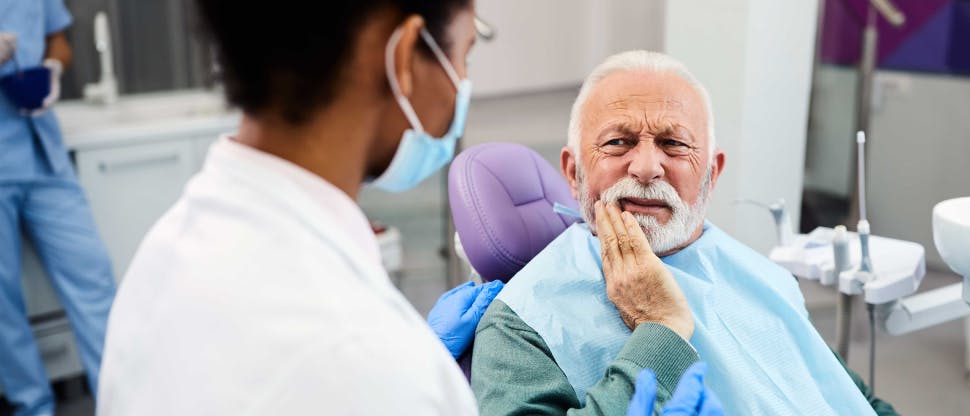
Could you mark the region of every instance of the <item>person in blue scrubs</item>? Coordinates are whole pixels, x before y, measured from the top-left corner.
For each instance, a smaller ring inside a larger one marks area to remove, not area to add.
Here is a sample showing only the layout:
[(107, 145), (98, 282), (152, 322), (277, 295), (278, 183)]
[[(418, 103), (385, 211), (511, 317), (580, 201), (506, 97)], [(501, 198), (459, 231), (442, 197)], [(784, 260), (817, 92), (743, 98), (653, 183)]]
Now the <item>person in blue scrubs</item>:
[[(37, 252), (73, 327), (81, 359), (92, 391), (96, 389), (108, 315), (116, 287), (107, 252), (97, 233), (86, 199), (79, 185), (63, 142), (55, 114), (48, 107), (26, 113), (3, 92), (0, 96), (0, 384), (6, 397), (16, 408), (15, 415), (34, 415), (53, 414), (54, 400), (40, 354), (29, 323), (21, 282), (21, 235), (30, 239)], [(73, 21), (62, 0), (0, 0), (0, 29), (6, 39), (17, 38), (11, 56), (0, 67), (0, 78), (28, 68), (42, 66), (53, 68), (55, 76), (69, 63), (71, 51), (63, 32)]]

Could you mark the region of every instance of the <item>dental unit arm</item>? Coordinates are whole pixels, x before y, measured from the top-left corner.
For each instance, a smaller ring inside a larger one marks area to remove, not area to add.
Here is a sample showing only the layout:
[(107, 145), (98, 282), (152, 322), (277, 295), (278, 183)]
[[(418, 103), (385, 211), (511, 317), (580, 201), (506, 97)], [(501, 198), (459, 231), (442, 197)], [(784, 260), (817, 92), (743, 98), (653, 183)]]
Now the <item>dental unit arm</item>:
[[(801, 279), (817, 280), (824, 286), (836, 286), (839, 292), (848, 295), (862, 295), (867, 303), (878, 305), (880, 325), (891, 335), (901, 335), (970, 315), (970, 253), (966, 249), (970, 244), (970, 197), (946, 200), (937, 204), (932, 213), (934, 242), (945, 262), (958, 274), (964, 277), (964, 282), (951, 285), (914, 295), (925, 274), (925, 250), (922, 245), (908, 241), (877, 236), (868, 232), (868, 221), (861, 221), (858, 228), (862, 233), (845, 232), (844, 236), (848, 241), (848, 265), (839, 269), (832, 245), (838, 231), (827, 227), (819, 227), (807, 234), (795, 234), (791, 244), (775, 246), (768, 257)], [(863, 249), (862, 238), (868, 239), (867, 250)], [(863, 261), (863, 251), (868, 251), (868, 262)]]
[[(867, 303), (877, 305), (885, 304), (915, 293), (925, 274), (925, 249), (919, 244), (908, 241), (872, 235), (866, 215), (865, 200), (864, 151), (865, 135), (860, 131), (855, 138), (859, 147), (860, 219), (856, 233), (847, 232), (843, 235), (848, 241), (849, 259), (847, 269), (837, 269), (833, 246), (836, 230), (826, 227), (819, 227), (808, 234), (798, 234), (793, 236), (790, 244), (780, 244), (772, 249), (768, 257), (800, 278), (819, 281), (826, 286), (836, 286), (839, 291), (848, 295), (862, 295)], [(780, 236), (785, 230), (779, 230)]]

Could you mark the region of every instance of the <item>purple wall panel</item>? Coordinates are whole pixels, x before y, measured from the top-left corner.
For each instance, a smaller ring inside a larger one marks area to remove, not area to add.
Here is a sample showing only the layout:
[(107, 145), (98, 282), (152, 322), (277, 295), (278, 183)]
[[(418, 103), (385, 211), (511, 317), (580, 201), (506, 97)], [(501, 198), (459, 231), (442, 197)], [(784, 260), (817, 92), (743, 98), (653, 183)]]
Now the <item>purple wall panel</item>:
[[(867, 13), (868, 0), (826, 0), (823, 25), (821, 58), (823, 62), (846, 65), (855, 65), (860, 57), (861, 35)], [(954, 0), (896, 0), (895, 3), (907, 17), (906, 23), (900, 27), (894, 27), (880, 17), (877, 26), (879, 36), (877, 62), (881, 65), (914, 34), (923, 32), (927, 23), (933, 22), (950, 24), (948, 20), (935, 19), (939, 13), (949, 9)], [(909, 68), (910, 64), (905, 56), (895, 59), (893, 63), (902, 67), (900, 69)], [(929, 66), (935, 60), (922, 56), (922, 66)], [(945, 51), (945, 45), (936, 44), (932, 47)], [(935, 33), (932, 29), (929, 34)]]
[(827, 63), (846, 65), (853, 65), (857, 63), (860, 55), (860, 47), (862, 26), (859, 16), (842, 0), (825, 0), (824, 17), (822, 30), (820, 58), (822, 62)]
[(881, 68), (938, 72), (949, 72), (949, 48), (954, 16), (954, 6), (951, 4), (943, 7), (940, 11), (906, 39), (888, 56), (879, 63)]

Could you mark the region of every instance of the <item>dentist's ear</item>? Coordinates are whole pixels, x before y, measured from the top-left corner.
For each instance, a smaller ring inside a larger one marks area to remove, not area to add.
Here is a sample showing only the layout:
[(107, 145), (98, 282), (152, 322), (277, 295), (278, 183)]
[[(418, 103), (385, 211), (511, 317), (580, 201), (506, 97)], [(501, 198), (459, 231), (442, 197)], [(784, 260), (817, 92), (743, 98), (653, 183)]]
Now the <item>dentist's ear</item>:
[(396, 30), (400, 32), (400, 37), (393, 49), (394, 59), (394, 73), (399, 85), (402, 95), (406, 97), (410, 97), (413, 90), (413, 67), (415, 55), (421, 39), (420, 32), (424, 27), (424, 21), (422, 17), (418, 15), (410, 15), (400, 24)]
[(567, 145), (561, 151), (561, 172), (569, 184), (572, 194), (573, 199), (578, 200), (579, 194), (577, 176), (577, 171), (578, 155), (573, 154), (572, 148)]

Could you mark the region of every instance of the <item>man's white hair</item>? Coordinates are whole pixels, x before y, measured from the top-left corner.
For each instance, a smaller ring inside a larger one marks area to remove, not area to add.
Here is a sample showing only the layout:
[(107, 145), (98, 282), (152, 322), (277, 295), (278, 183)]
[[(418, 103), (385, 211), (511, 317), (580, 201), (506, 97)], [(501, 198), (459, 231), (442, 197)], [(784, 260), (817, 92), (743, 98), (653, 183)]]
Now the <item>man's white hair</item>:
[(683, 63), (668, 55), (662, 53), (643, 50), (631, 50), (610, 56), (587, 76), (572, 107), (567, 135), (570, 148), (578, 157), (581, 132), (581, 113), (593, 89), (605, 78), (614, 72), (627, 71), (643, 71), (651, 73), (671, 73), (683, 79), (701, 96), (707, 116), (707, 120), (709, 144), (709, 158), (713, 157), (716, 146), (714, 131), (714, 117), (710, 97), (706, 89), (689, 71)]

